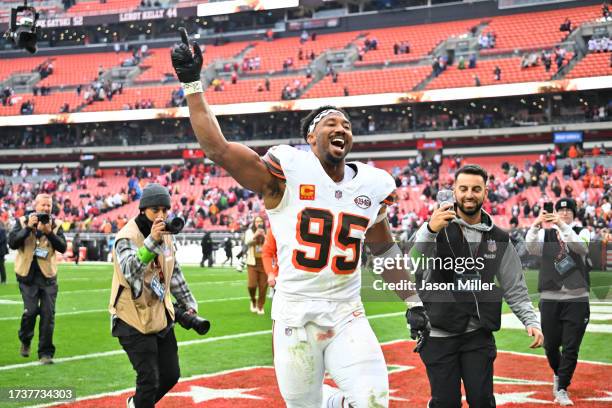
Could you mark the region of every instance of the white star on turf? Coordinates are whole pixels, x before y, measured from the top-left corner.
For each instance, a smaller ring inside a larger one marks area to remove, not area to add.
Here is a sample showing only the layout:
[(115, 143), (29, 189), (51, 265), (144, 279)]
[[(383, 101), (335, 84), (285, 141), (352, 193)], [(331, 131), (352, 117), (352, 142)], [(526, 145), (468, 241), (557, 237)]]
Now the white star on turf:
[(398, 391), (399, 390), (390, 389), (389, 391), (390, 397), (389, 395), (389, 400), (392, 401), (409, 401), (408, 399), (397, 397), (391, 395), (392, 394)]
[(604, 391), (604, 393), (608, 396), (602, 397), (595, 397), (583, 399), (584, 401), (588, 401), (607, 402), (612, 402), (612, 392), (608, 391)]
[(190, 386), (190, 391), (169, 393), (168, 396), (183, 397), (191, 397), (196, 404), (202, 402), (217, 399), (263, 399), (262, 397), (251, 395), (246, 393), (256, 390), (257, 388), (242, 389), (238, 388), (234, 389), (217, 389), (198, 386)]
[(530, 392), (523, 392), (505, 393), (495, 394), (496, 405), (499, 406), (506, 404), (534, 403), (541, 404), (552, 404), (552, 401), (536, 399), (529, 397), (537, 392), (532, 391)]

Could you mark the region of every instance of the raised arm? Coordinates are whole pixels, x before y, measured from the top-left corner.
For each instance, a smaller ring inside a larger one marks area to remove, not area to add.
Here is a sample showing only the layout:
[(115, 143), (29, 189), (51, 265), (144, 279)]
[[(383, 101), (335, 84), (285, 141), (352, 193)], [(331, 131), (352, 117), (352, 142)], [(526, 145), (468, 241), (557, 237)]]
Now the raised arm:
[(208, 158), (223, 168), (242, 185), (248, 189), (265, 195), (274, 194), (279, 189), (279, 181), (269, 173), (264, 163), (255, 151), (239, 143), (229, 142), (225, 139), (218, 122), (210, 107), (204, 97), (200, 74), (203, 62), (202, 52), (198, 44), (193, 40), (193, 54), (190, 48), (187, 33), (184, 28), (179, 28), (182, 42), (174, 46), (171, 52), (171, 57), (173, 66), (185, 92), (190, 114), (190, 121), (197, 139), (202, 149)]

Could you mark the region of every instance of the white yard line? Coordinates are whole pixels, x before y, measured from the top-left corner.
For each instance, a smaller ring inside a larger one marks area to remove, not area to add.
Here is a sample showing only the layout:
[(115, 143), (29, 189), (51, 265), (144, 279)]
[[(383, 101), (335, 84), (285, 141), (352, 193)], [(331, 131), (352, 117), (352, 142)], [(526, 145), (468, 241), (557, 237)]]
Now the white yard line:
[[(59, 312), (54, 315), (57, 316), (61, 316), (76, 315), (93, 313), (108, 312), (108, 308), (103, 309), (95, 309), (85, 310), (66, 312)], [(251, 299), (248, 297), (232, 297), (230, 298), (207, 299), (199, 302), (197, 304), (214, 303), (227, 301), (244, 300)], [(12, 316), (10, 317), (0, 317), (0, 321), (21, 320), (21, 316)], [(15, 304), (22, 305), (22, 302), (14, 302)], [(3, 300), (0, 300), (0, 304), (2, 304)]]
[[(502, 328), (513, 329), (524, 329), (523, 325), (515, 315), (511, 313), (507, 313), (502, 315)], [(590, 333), (612, 333), (612, 324), (588, 324), (586, 331)]]
[[(185, 341), (177, 343), (180, 346), (187, 346), (220, 341), (237, 339), (238, 338), (248, 337), (271, 334), (272, 330), (262, 330), (264, 331), (247, 332), (223, 336), (211, 337), (201, 339)], [(87, 354), (54, 359), (54, 363), (59, 364), (66, 362), (119, 355), (125, 352), (121, 349), (111, 351)], [(4, 366), (0, 366), (0, 371), (5, 371), (36, 366), (41, 365), (38, 361), (25, 363), (8, 365)], [(387, 317), (399, 316), (404, 314), (404, 312), (395, 312), (369, 316), (368, 319), (375, 319)]]
[[(246, 285), (246, 281), (242, 280), (231, 280), (229, 281), (203, 282), (188, 283), (189, 287), (199, 286), (214, 285), (224, 285), (231, 286)], [(61, 282), (59, 282), (60, 290), (59, 288), (58, 296), (62, 296), (68, 294), (79, 294), (83, 293), (104, 292), (110, 292), (110, 287), (106, 288), (94, 289), (89, 289), (66, 291), (62, 291), (61, 286)], [(21, 298), (21, 294), (14, 294), (10, 295), (1, 295), (0, 299), (11, 298)]]

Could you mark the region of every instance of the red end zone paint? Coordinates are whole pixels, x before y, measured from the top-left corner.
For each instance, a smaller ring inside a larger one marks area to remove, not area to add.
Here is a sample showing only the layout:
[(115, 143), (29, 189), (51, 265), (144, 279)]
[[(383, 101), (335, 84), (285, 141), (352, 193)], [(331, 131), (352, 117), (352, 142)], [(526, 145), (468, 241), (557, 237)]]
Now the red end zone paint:
[[(162, 408), (173, 408), (199, 406), (226, 408), (231, 407), (283, 407), (284, 404), (277, 388), (273, 369), (269, 367), (238, 370), (187, 380), (180, 383), (156, 406)], [(552, 374), (545, 359), (540, 357), (498, 352), (495, 367), (496, 382), (495, 387), (497, 405), (516, 408), (540, 407), (544, 404), (552, 403)], [(424, 367), (417, 354), (411, 352), (414, 347), (413, 342), (398, 342), (382, 346), (390, 369), (391, 407), (424, 408), (429, 398), (429, 387)], [(570, 388), (570, 393), (576, 407), (585, 408), (603, 408), (612, 407), (612, 387), (609, 382), (612, 377), (612, 365), (602, 365), (580, 362)], [(115, 396), (103, 396), (62, 405), (63, 407), (80, 408), (107, 408), (125, 406), (125, 400), (131, 391)]]

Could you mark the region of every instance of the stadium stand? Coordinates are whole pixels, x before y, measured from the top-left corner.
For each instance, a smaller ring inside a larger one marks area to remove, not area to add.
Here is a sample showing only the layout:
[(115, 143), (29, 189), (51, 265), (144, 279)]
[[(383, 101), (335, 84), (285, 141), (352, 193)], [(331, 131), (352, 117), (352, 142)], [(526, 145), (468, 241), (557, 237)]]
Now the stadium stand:
[[(381, 29), (369, 30), (364, 34), (366, 38), (360, 39), (360, 45), (363, 49), (363, 44), (366, 39), (377, 39), (378, 44), (376, 50), (372, 50), (364, 53), (362, 61), (357, 61), (355, 65), (379, 64), (386, 61), (393, 62), (403, 62), (418, 59), (428, 54), (441, 42), (450, 37), (456, 36), (467, 35), (471, 28), (479, 23), (479, 20), (463, 20), (444, 23), (425, 24), (421, 25), (401, 27), (394, 27)], [(394, 54), (394, 44), (407, 41), (410, 46), (410, 53), (404, 54)]]
[(82, 55), (65, 55), (52, 57), (53, 73), (38, 83), (37, 86), (75, 86), (81, 84), (88, 84), (97, 79), (100, 66), (105, 70), (115, 66), (120, 66), (123, 61), (131, 56), (131, 54), (122, 52), (117, 54), (113, 53), (99, 53), (89, 54), (85, 57)]
[[(145, 58), (139, 66), (145, 71), (136, 78), (136, 82), (160, 81), (168, 75), (173, 77), (174, 73), (169, 56), (170, 52), (168, 48), (154, 48), (149, 50), (150, 55)], [(204, 50), (203, 56), (204, 60), (204, 65), (207, 65), (218, 59), (229, 59), (234, 57), (246, 48), (250, 44), (247, 42), (237, 42), (235, 43), (230, 43), (218, 46), (212, 45), (203, 46)]]
[(79, 1), (73, 6), (66, 11), (66, 14), (71, 15), (92, 15), (106, 13), (111, 13), (128, 12), (136, 9), (140, 4), (140, 0), (107, 0), (103, 2), (94, 0), (95, 1)]
[[(245, 57), (250, 58), (260, 57), (261, 63), (259, 68), (251, 71), (254, 73), (268, 73), (272, 71), (283, 71), (283, 62), (289, 58), (292, 59), (293, 64), (289, 69), (298, 69), (306, 67), (311, 61), (308, 57), (313, 51), (316, 57), (326, 50), (341, 49), (345, 47), (353, 41), (359, 36), (359, 32), (353, 31), (349, 32), (331, 34), (317, 35), (315, 41), (309, 39), (301, 44), (299, 37), (293, 37), (277, 39), (273, 41), (258, 41), (253, 43), (254, 47), (247, 52)], [(301, 60), (297, 57), (301, 48), (305, 57)]]
[(612, 75), (611, 57), (609, 53), (592, 53), (586, 55), (583, 59), (578, 62), (568, 74), (565, 78), (574, 78), (596, 76)]
[(11, 75), (19, 73), (30, 73), (36, 69), (40, 64), (49, 59), (49, 57), (30, 57), (26, 58), (15, 58), (10, 61), (10, 63), (6, 62), (6, 60), (1, 60), (5, 62), (0, 63), (0, 82), (8, 79)]
[(562, 41), (567, 36), (567, 32), (560, 32), (559, 28), (566, 18), (571, 18), (572, 26), (576, 27), (586, 22), (595, 20), (600, 14), (600, 6), (587, 6), (585, 7), (570, 8), (548, 11), (523, 13), (505, 16), (497, 16), (491, 19), (483, 32), (487, 33), (492, 32), (497, 36), (495, 48), (482, 50), (481, 54), (491, 54), (512, 52), (518, 49), (524, 49), (538, 50), (550, 47)]
[[(475, 69), (458, 69), (457, 64), (450, 66), (437, 77), (427, 85), (426, 89), (436, 89), (443, 88), (475, 86), (475, 74), (479, 78), (481, 85), (491, 85), (505, 83), (512, 83), (550, 80), (552, 76), (556, 71), (556, 65), (547, 72), (543, 65), (525, 68), (521, 68), (521, 57), (507, 58), (478, 61)], [(498, 81), (494, 79), (494, 70), (497, 65), (501, 70), (501, 79)]]
[(430, 66), (419, 66), (417, 67), (391, 68), (380, 70), (368, 70), (342, 71), (338, 73), (338, 78), (336, 83), (333, 82), (332, 77), (328, 75), (323, 79), (315, 84), (305, 95), (306, 98), (316, 98), (340, 96), (344, 96), (344, 88), (346, 87), (350, 95), (368, 94), (392, 92), (405, 92), (410, 91), (431, 72)]
[(60, 110), (66, 102), (69, 106), (71, 112), (72, 111), (84, 102), (82, 96), (77, 95), (75, 91), (69, 91), (67, 92), (58, 92), (43, 96), (39, 95), (35, 96), (31, 93), (25, 94), (15, 94), (11, 99), (13, 103), (5, 106), (0, 105), (0, 115), (6, 116), (19, 115), (21, 108), (21, 104), (29, 100), (34, 104), (34, 114), (55, 114), (60, 113)]

